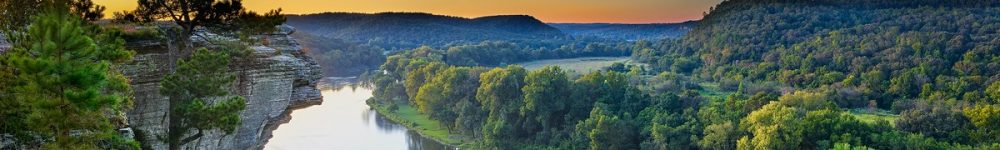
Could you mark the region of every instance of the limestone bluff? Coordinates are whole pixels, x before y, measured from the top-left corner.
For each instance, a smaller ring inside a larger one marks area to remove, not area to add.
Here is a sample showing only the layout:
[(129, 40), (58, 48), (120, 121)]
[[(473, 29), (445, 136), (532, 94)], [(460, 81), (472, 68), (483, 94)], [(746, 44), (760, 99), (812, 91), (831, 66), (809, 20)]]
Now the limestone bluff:
[[(261, 149), (271, 136), (271, 132), (280, 124), (287, 122), (289, 111), (295, 108), (322, 103), (322, 98), (316, 84), (322, 77), (319, 66), (314, 60), (306, 55), (297, 41), (290, 36), (295, 30), (292, 26), (283, 25), (275, 32), (254, 37), (267, 39), (267, 43), (250, 46), (252, 54), (240, 57), (234, 57), (229, 69), (238, 77), (231, 88), (232, 93), (245, 97), (247, 103), (246, 109), (239, 114), (243, 122), (234, 133), (226, 135), (219, 131), (211, 131), (198, 140), (185, 145), (186, 148), (205, 149)], [(122, 71), (130, 79), (135, 98), (133, 107), (126, 112), (127, 124), (143, 147), (155, 149), (167, 149), (167, 145), (157, 137), (166, 133), (168, 99), (159, 93), (160, 81), (162, 77), (173, 71), (168, 67), (172, 62), (168, 50), (177, 47), (162, 39), (160, 40), (144, 40), (128, 41), (127, 48), (137, 51), (134, 61), (124, 66)], [(213, 46), (212, 42), (205, 42), (205, 38), (216, 40), (235, 40), (235, 39), (200, 31), (196, 36), (191, 37), (195, 44), (205, 48)]]

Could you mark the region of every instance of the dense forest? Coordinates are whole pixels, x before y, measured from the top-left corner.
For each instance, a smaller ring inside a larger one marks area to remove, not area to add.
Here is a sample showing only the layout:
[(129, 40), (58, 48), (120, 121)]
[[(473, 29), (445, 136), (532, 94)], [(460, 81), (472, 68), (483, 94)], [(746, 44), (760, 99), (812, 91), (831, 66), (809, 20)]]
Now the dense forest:
[(306, 49), (308, 54), (314, 58), (321, 65), (326, 76), (351, 76), (360, 74), (364, 72), (378, 68), (385, 60), (384, 50), (373, 46), (345, 41), (340, 39), (324, 37), (305, 32), (298, 32), (291, 35)]
[(295, 37), (301, 41), (304, 47), (308, 49), (310, 54), (321, 64), (326, 75), (331, 76), (355, 76), (371, 70), (376, 70), (386, 59), (386, 55), (409, 53), (426, 57), (437, 58), (454, 65), (469, 66), (500, 66), (529, 61), (551, 59), (586, 57), (617, 57), (630, 56), (635, 49), (647, 48), (652, 46), (651, 42), (642, 41), (638, 42), (590, 41), (570, 41), (561, 45), (547, 46), (533, 46), (529, 44), (504, 41), (484, 41), (472, 44), (452, 45), (439, 48), (424, 46), (409, 50), (386, 52), (382, 49), (364, 44), (359, 44), (331, 38), (321, 37), (305, 33), (295, 33)]
[(1000, 149), (1000, 84), (997, 70), (1000, 64), (997, 48), (1000, 9), (994, 1), (971, 1), (811, 0), (730, 0), (718, 5), (684, 37), (650, 43), (642, 42), (632, 43), (632, 58), (650, 65), (650, 70), (632, 65), (617, 64), (606, 71), (574, 76), (557, 67), (528, 70), (516, 65), (493, 68), (470, 66), (468, 62), (421, 51), (411, 51), (390, 56), (380, 69), (385, 72), (369, 74), (368, 82), (376, 88), (369, 103), (381, 112), (390, 114), (413, 110), (432, 119), (449, 129), (439, 140), (454, 141), (462, 147), (478, 149)]
[[(333, 13), (287, 16), (290, 24), (298, 26), (304, 32), (295, 35), (327, 69), (327, 75), (361, 74), (363, 85), (373, 87), (373, 97), (366, 102), (378, 112), (433, 139), (465, 149), (915, 149), (1000, 149), (1000, 16), (1000, 0), (726, 0), (706, 13), (703, 20), (679, 24), (686, 33), (675, 39), (658, 36), (675, 36), (672, 28), (660, 35), (634, 32), (630, 30), (658, 30), (635, 25), (558, 25), (564, 32), (529, 16), (503, 16), (464, 18), (415, 13), (389, 13), (371, 14)], [(157, 84), (159, 94), (164, 96), (164, 135), (155, 135), (171, 149), (181, 149), (211, 132), (232, 134), (242, 122), (240, 114), (247, 107), (246, 99), (231, 92), (237, 78), (230, 69), (230, 62), (247, 53), (247, 45), (264, 44), (267, 39), (252, 39), (250, 35), (270, 32), (286, 20), (278, 9), (261, 15), (243, 8), (239, 1), (209, 0), (140, 0), (136, 10), (117, 13), (113, 23), (142, 26), (158, 22), (174, 22), (158, 31), (131, 31), (95, 24), (104, 8), (86, 0), (43, 0), (35, 1), (0, 1), (0, 32), (11, 45), (0, 52), (0, 137), (2, 146), (18, 149), (142, 149), (143, 143), (117, 133), (126, 118), (122, 113), (133, 103), (129, 81), (120, 70), (138, 53), (125, 48), (126, 39), (167, 38), (176, 46), (168, 50), (168, 70)], [(616, 63), (600, 71), (578, 74), (553, 66), (531, 69), (512, 64), (524, 61), (591, 56), (629, 56), (638, 63)], [(205, 48), (194, 47), (192, 37), (202, 29), (233, 34), (237, 44)], [(398, 116), (405, 113), (429, 119), (415, 122)], [(426, 126), (442, 126), (446, 131), (421, 131)]]
[[(552, 48), (542, 47), (533, 47), (519, 43), (496, 41), (485, 41), (477, 44), (459, 45), (444, 48), (439, 50), (442, 60), (452, 65), (469, 66), (501, 66), (520, 62), (537, 60), (584, 57), (605, 56), (629, 56), (633, 50), (637, 48), (633, 42), (569, 42), (560, 46)], [(416, 49), (418, 51), (433, 48), (427, 47), (423, 47)], [(424, 54), (427, 55), (436, 55), (434, 54)]]
[[(333, 76), (354, 76), (366, 71), (375, 70), (385, 61), (385, 56), (412, 50), (427, 52), (436, 51), (430, 57), (440, 57), (451, 64), (466, 66), (498, 66), (534, 60), (600, 56), (630, 56), (637, 42), (641, 42), (648, 48), (652, 44), (643, 40), (657, 40), (684, 34), (695, 23), (691, 22), (676, 24), (557, 24), (558, 29), (529, 16), (518, 15), (504, 16), (490, 16), (470, 19), (421, 13), (385, 13), (369, 14), (347, 13), (322, 13), (306, 15), (288, 15), (288, 24), (296, 27), (299, 31), (295, 35), (324, 68), (325, 74)], [(574, 33), (571, 37), (563, 32)], [(661, 33), (668, 36), (660, 37)]]
[(372, 45), (389, 50), (403, 50), (416, 48), (424, 45), (438, 47), (449, 45), (474, 44), (482, 41), (493, 40), (513, 41), (529, 43), (549, 43), (549, 41), (565, 39), (566, 35), (557, 29), (547, 25), (531, 16), (519, 15), (497, 16), (491, 16), (475, 18), (466, 18), (436, 15), (424, 13), (401, 13), (392, 12), (388, 13), (365, 14), (357, 13), (326, 13), (303, 15), (288, 15), (288, 24), (296, 27), (302, 31), (311, 33), (318, 36), (342, 39), (346, 41)]

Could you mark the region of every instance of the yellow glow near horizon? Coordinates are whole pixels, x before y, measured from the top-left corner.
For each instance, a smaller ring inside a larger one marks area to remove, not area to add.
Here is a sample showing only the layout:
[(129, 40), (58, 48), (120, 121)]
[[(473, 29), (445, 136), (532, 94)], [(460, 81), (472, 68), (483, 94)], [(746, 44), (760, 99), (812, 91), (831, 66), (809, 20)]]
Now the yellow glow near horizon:
[[(280, 8), (287, 14), (306, 14), (326, 12), (352, 12), (367, 13), (390, 12), (424, 12), (441, 15), (457, 16), (471, 18), (484, 16), (521, 14), (533, 16), (545, 22), (560, 23), (592, 23), (596, 22), (609, 23), (655, 23), (678, 22), (702, 18), (702, 13), (723, 0), (344, 0), (243, 0), (244, 6), (252, 10), (260, 12)], [(94, 2), (107, 7), (106, 13), (108, 18), (111, 13), (126, 10), (133, 10), (136, 6), (136, 0), (94, 0)]]

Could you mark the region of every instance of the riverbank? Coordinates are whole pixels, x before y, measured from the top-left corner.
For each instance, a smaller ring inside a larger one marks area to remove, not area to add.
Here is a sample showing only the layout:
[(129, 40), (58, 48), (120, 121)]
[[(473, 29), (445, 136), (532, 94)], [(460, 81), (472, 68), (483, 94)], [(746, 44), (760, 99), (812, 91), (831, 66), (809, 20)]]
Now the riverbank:
[(414, 107), (407, 105), (400, 105), (394, 110), (390, 110), (390, 108), (384, 104), (375, 103), (373, 98), (366, 100), (366, 103), (380, 114), (386, 118), (416, 132), (422, 136), (452, 147), (471, 147), (470, 141), (464, 140), (454, 137), (461, 137), (461, 135), (451, 134), (449, 130), (436, 121), (432, 120), (426, 116), (419, 113)]

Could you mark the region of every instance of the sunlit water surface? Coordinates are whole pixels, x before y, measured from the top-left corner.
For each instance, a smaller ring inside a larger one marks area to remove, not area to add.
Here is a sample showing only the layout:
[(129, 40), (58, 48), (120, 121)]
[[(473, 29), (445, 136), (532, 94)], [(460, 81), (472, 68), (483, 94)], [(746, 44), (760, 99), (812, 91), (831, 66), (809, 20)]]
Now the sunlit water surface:
[(371, 89), (363, 87), (344, 87), (342, 83), (333, 84), (334, 80), (326, 79), (322, 93), (324, 100), (322, 104), (292, 111), (290, 122), (281, 125), (273, 132), (273, 136), (265, 146), (264, 150), (298, 150), (321, 149), (366, 150), (401, 150), (405, 149), (426, 150), (451, 149), (435, 141), (425, 138), (414, 132), (409, 130), (402, 126), (386, 119), (368, 106), (364, 101), (373, 96)]

